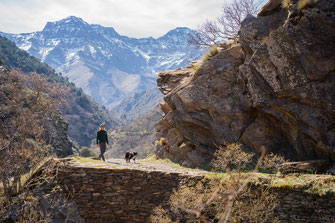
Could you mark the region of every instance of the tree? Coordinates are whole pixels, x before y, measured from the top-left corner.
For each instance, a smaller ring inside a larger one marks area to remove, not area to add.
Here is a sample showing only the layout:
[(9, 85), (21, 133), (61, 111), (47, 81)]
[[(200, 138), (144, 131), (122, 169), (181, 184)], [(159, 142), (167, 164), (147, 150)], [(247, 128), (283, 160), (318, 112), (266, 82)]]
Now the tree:
[(12, 71), (8, 73), (0, 72), (0, 167), (0, 182), (3, 186), (3, 190), (7, 201), (11, 201), (11, 197), (22, 190), (21, 176), (35, 168), (48, 153), (51, 147), (46, 143), (47, 139), (46, 127), (54, 115), (59, 113), (58, 108), (64, 97), (66, 90), (53, 83), (49, 82), (45, 79), (36, 74), (25, 75), (17, 71)]
[(189, 43), (196, 46), (200, 48), (213, 47), (211, 46), (216, 45), (221, 41), (237, 37), (237, 32), (240, 26), (242, 21), (249, 15), (256, 15), (260, 8), (264, 0), (233, 0), (232, 2), (226, 3), (222, 6), (222, 15), (218, 17), (214, 20), (208, 20), (203, 24), (198, 27), (197, 32), (190, 34), (189, 39)]

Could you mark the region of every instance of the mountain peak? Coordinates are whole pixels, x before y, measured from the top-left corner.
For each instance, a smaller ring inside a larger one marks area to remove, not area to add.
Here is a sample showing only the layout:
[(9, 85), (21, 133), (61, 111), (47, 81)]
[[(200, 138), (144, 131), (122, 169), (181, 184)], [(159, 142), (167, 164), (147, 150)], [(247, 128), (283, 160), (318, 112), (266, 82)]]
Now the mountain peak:
[(74, 16), (70, 16), (66, 17), (66, 18), (59, 21), (58, 22), (66, 23), (71, 22), (78, 22), (87, 24), (82, 18)]
[(46, 26), (44, 27), (43, 31), (51, 31), (55, 29), (57, 27), (72, 27), (77, 28), (89, 26), (90, 25), (81, 18), (74, 16), (69, 16), (61, 20), (53, 22), (47, 22)]
[(190, 33), (194, 31), (194, 30), (191, 29), (187, 27), (177, 27), (173, 29), (166, 33), (164, 36), (176, 35), (177, 33), (177, 35), (180, 34), (182, 35)]

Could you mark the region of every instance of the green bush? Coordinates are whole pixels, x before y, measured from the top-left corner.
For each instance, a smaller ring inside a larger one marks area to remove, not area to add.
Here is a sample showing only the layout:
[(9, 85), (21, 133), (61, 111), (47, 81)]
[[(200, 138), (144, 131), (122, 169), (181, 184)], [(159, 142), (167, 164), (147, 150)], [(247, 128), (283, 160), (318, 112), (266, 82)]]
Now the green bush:
[(83, 146), (79, 152), (79, 155), (83, 157), (94, 157), (97, 155), (92, 151), (93, 150), (89, 148), (84, 146), (84, 148)]

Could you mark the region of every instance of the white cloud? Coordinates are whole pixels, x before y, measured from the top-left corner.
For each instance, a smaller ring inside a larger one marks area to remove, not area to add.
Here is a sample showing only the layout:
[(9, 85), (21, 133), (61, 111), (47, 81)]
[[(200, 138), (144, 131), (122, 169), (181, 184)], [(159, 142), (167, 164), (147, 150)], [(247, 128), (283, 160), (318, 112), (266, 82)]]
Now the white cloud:
[(220, 9), (224, 1), (220, 0), (179, 0), (175, 1), (169, 0), (0, 0), (0, 8), (2, 9), (0, 15), (0, 32), (18, 33), (31, 32), (42, 30), (47, 21), (56, 21), (64, 18), (70, 15), (80, 17), (89, 23), (98, 24), (108, 27), (114, 27), (119, 34), (134, 37), (146, 37), (150, 36), (157, 37), (163, 35), (168, 31), (179, 26), (185, 26), (191, 28), (195, 28), (207, 19), (214, 18), (220, 14)]

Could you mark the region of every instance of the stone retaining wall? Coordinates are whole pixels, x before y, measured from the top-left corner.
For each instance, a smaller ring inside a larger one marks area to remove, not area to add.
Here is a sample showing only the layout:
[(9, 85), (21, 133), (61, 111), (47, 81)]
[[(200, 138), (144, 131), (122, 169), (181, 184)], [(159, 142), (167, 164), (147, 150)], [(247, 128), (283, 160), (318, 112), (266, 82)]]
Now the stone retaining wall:
[[(202, 176), (190, 176), (185, 174), (138, 170), (89, 167), (78, 167), (69, 165), (65, 165), (65, 167), (60, 169), (59, 176), (67, 185), (70, 192), (73, 193), (80, 215), (88, 222), (113, 222), (117, 223), (128, 222), (149, 222), (148, 218), (152, 213), (154, 208), (160, 205), (168, 208), (168, 200), (173, 192), (180, 184), (184, 184), (192, 180), (198, 181), (202, 179)], [(281, 222), (335, 222), (335, 198), (334, 194), (325, 196), (312, 195), (299, 190), (275, 189), (275, 191), (278, 195), (278, 205), (275, 211)]]
[[(60, 170), (59, 175), (69, 187), (69, 191), (73, 191), (80, 215), (88, 222), (113, 222), (117, 223), (128, 222), (147, 222), (148, 217), (152, 214), (154, 208), (160, 205), (166, 206), (172, 192), (178, 185), (184, 181), (188, 181), (191, 177), (184, 175), (176, 173), (169, 173), (154, 171), (147, 171), (123, 169), (103, 169), (99, 168), (67, 167)], [(192, 177), (199, 180), (203, 177)]]
[(333, 193), (332, 195), (320, 196), (304, 192), (295, 189), (291, 190), (283, 190), (275, 190), (278, 196), (278, 205), (275, 210), (275, 214), (280, 220), (280, 222), (289, 222), (296, 223), (294, 222), (309, 223), (335, 223), (335, 196)]

